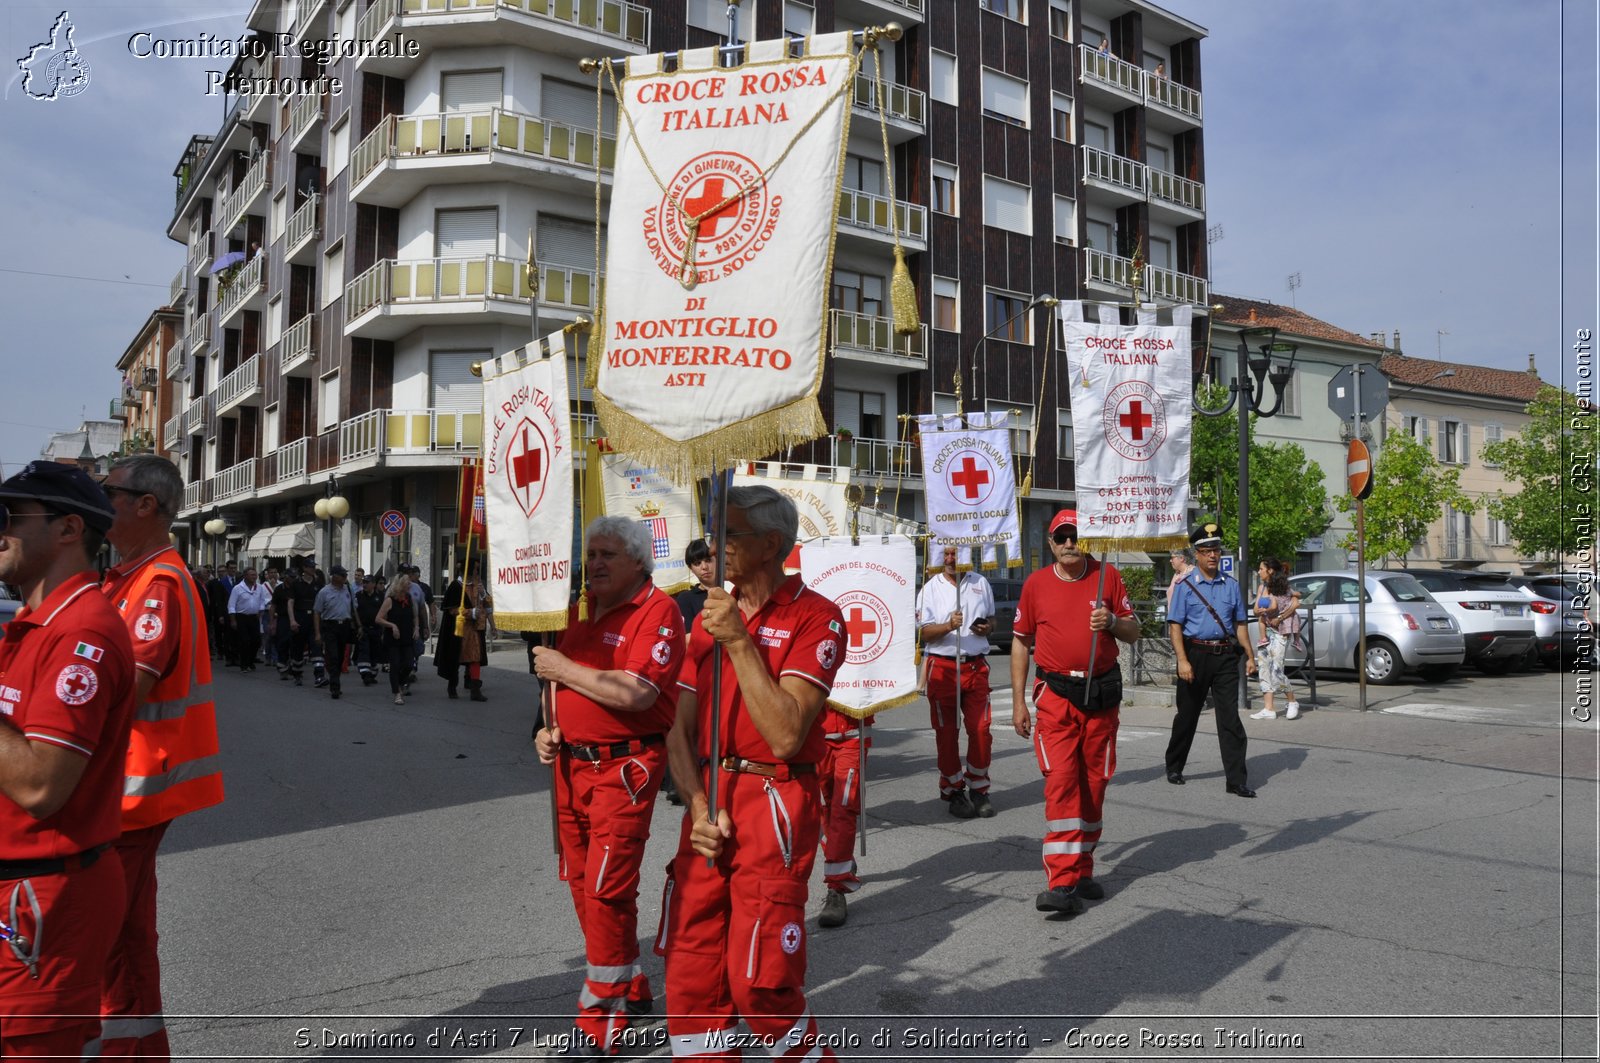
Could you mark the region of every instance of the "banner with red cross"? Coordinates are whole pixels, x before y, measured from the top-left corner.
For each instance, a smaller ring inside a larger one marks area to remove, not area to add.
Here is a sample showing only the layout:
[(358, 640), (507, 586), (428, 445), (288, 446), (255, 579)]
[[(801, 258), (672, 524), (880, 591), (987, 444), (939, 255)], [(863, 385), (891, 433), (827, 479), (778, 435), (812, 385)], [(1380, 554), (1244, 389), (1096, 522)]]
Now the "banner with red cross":
[(1171, 308), (1172, 325), (1160, 325), (1154, 310), (1141, 311), (1136, 325), (1122, 325), (1117, 307), (1097, 304), (1099, 322), (1086, 321), (1083, 302), (1062, 302), (1059, 307), (1067, 356), (1074, 435), (1075, 483), (1081, 547), (1097, 551), (1158, 551), (1186, 545), (1190, 466), (1192, 376), (1190, 306)]
[(822, 375), (829, 274), (853, 80), (858, 64), (848, 32), (807, 37), (796, 57), (786, 39), (752, 42), (739, 66), (721, 67), (714, 48), (686, 49), (669, 72), (662, 54), (630, 57), (618, 89), (618, 139), (607, 236), (603, 346), (593, 401), (611, 446), (682, 482), (734, 466), (740, 456), (766, 455), (815, 438), (827, 430), (816, 401)]
[(482, 473), (488, 529), (489, 564), (498, 627), (528, 632), (564, 629), (572, 583), (572, 547), (574, 514), (573, 463), (564, 336), (558, 331), (542, 342), (504, 354), (496, 363), (485, 364), (484, 400), (487, 443)]
[(863, 536), (855, 543), (847, 536), (830, 536), (807, 543), (802, 556), (802, 578), (807, 586), (835, 602), (844, 617), (845, 659), (836, 676), (829, 699), (831, 705), (859, 719), (918, 698), (915, 635), (917, 558), (913, 539), (902, 535)]
[(942, 547), (953, 546), (976, 555), (975, 564), (987, 569), (999, 567), (999, 547), (1005, 546), (1007, 566), (1022, 565), (1014, 458), (1007, 412), (974, 412), (964, 419), (958, 416), (926, 415), (918, 416), (932, 558)]

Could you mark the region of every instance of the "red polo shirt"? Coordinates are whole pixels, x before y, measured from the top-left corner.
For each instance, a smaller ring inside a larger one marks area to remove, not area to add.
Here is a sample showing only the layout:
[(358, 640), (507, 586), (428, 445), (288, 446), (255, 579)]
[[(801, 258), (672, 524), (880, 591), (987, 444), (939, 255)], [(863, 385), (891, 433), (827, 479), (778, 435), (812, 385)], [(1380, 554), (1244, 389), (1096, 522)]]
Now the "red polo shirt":
[[(568, 627), (558, 640), (557, 649), (577, 663), (604, 671), (621, 670), (647, 683), (658, 692), (650, 708), (642, 712), (619, 712), (605, 707), (569, 687), (555, 689), (555, 718), (567, 742), (582, 744), (618, 742), (648, 735), (663, 735), (670, 730), (676, 713), (676, 682), (685, 657), (682, 615), (675, 601), (648, 581), (634, 597), (598, 618), (580, 623), (575, 602), (569, 609)], [(591, 617), (596, 612), (592, 600), (588, 606)]]
[[(744, 620), (768, 673), (780, 677), (797, 676), (828, 693), (843, 659), (843, 624), (841, 612), (830, 599), (805, 587), (800, 574), (786, 579), (756, 614)], [(743, 699), (738, 690), (735, 670), (726, 653), (722, 655), (722, 753), (770, 763), (776, 759), (772, 750), (743, 709)], [(688, 662), (679, 683), (700, 696), (699, 727), (700, 755), (710, 756), (709, 699), (712, 687), (711, 652), (714, 642), (697, 617), (689, 637)], [(819, 713), (799, 752), (791, 759), (798, 763), (816, 763), (822, 758), (825, 747), (823, 713)]]
[[(1049, 671), (1063, 673), (1088, 670), (1090, 646), (1089, 619), (1099, 582), (1100, 560), (1089, 560), (1084, 575), (1073, 581), (1060, 576), (1054, 564), (1031, 575), (1024, 584), (1013, 622), (1013, 632), (1033, 637), (1033, 652), (1039, 667)], [(1114, 565), (1106, 564), (1104, 586), (1099, 595), (1118, 618), (1134, 615), (1119, 571)], [(1118, 643), (1109, 631), (1099, 633), (1094, 669), (1098, 675), (1116, 663), (1119, 654)]]
[(9, 623), (0, 646), (0, 719), (30, 741), (54, 744), (87, 758), (89, 763), (67, 803), (49, 818), (36, 819), (11, 800), (0, 798), (0, 860), (46, 859), (72, 855), (117, 838), (121, 833), (121, 806), (126, 753), (136, 697), (135, 672), (128, 631), (117, 611), (100, 592), (91, 571), (72, 576), (42, 601), (37, 609), (22, 608)]

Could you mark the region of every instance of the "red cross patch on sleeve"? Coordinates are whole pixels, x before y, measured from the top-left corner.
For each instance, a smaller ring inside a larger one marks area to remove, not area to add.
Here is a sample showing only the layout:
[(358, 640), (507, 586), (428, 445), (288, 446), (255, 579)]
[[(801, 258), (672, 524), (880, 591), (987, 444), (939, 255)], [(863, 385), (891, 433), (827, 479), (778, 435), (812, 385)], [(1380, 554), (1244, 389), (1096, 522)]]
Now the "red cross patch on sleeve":
[(71, 705), (82, 705), (93, 698), (98, 689), (98, 677), (94, 670), (88, 666), (74, 663), (64, 667), (58, 675), (55, 687), (57, 696), (63, 703)]

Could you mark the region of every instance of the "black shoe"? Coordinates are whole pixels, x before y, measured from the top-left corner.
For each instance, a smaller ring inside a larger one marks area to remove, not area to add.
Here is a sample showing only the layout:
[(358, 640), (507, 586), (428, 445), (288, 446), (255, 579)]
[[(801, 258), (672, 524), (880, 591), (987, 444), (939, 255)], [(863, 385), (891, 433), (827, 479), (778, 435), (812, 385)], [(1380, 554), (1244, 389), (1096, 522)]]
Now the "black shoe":
[(641, 1000), (627, 1000), (625, 1014), (627, 1025), (631, 1028), (645, 1028), (654, 1026), (663, 1021), (654, 1011), (654, 998), (649, 998)]
[(280, 672), (279, 675), (280, 681), (286, 681), (292, 678), (292, 676), (286, 672)]
[(315, 679), (314, 684), (315, 687), (320, 688), (327, 686), (329, 681), (327, 677), (323, 676)]
[(303, 679), (299, 676), (294, 676), (294, 684), (297, 688), (303, 686)]
[(1228, 784), (1226, 787), (1226, 793), (1244, 798), (1256, 798), (1257, 792), (1245, 785), (1238, 785)]
[(818, 921), (819, 926), (825, 928), (835, 928), (844, 925), (848, 917), (845, 894), (840, 891), (829, 889), (827, 893)]
[(457, 684), (453, 683), (447, 684), (447, 697), (452, 700), (458, 699), (458, 689)]
[(1174, 771), (1169, 771), (1166, 775), (1166, 779), (1170, 784), (1177, 785), (1185, 785), (1186, 781), (1182, 773)]
[(480, 689), (473, 689), (470, 694), (470, 700), (474, 702), (487, 702), (489, 699), (484, 695)]
[(1036, 898), (1036, 909), (1043, 912), (1071, 915), (1081, 913), (1084, 909), (1084, 904), (1075, 887), (1055, 887), (1039, 893)]
[(958, 819), (969, 820), (977, 817), (978, 813), (968, 792), (964, 789), (956, 791), (948, 797), (949, 810), (950, 815)]
[(996, 811), (991, 802), (986, 791), (981, 792), (973, 792), (971, 796), (971, 802), (978, 818), (992, 818), (996, 815)]
[(1075, 889), (1078, 896), (1086, 900), (1098, 901), (1104, 898), (1105, 894), (1103, 886), (1091, 878), (1082, 878), (1075, 885)]

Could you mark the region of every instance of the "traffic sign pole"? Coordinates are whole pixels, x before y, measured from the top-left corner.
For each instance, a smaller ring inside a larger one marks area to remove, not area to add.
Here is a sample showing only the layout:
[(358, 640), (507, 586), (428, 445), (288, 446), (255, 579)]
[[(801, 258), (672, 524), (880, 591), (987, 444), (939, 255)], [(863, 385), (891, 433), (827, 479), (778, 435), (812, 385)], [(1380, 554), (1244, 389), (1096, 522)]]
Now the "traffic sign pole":
[[(1358, 676), (1359, 690), (1358, 699), (1360, 711), (1364, 712), (1368, 710), (1366, 620), (1365, 549), (1364, 494), (1356, 498), (1356, 525), (1358, 557)], [(1355, 382), (1354, 392), (1352, 440), (1360, 442), (1362, 417), (1361, 385), (1364, 366), (1358, 362), (1353, 366)]]

